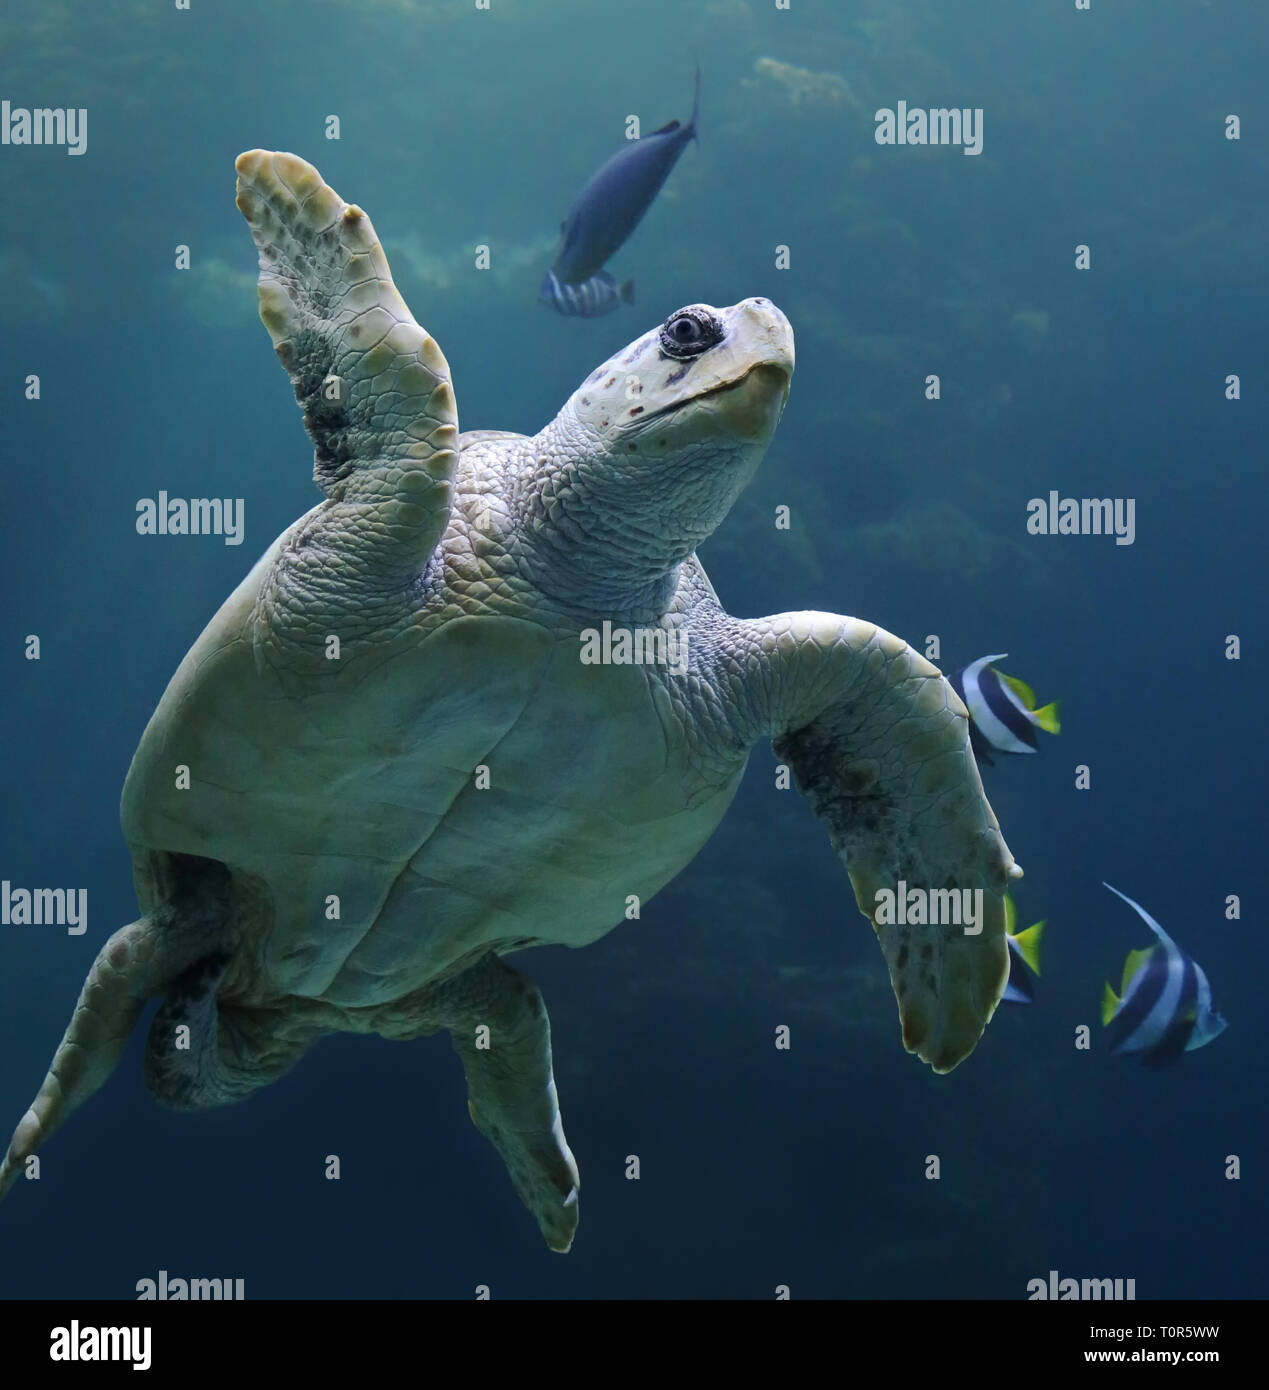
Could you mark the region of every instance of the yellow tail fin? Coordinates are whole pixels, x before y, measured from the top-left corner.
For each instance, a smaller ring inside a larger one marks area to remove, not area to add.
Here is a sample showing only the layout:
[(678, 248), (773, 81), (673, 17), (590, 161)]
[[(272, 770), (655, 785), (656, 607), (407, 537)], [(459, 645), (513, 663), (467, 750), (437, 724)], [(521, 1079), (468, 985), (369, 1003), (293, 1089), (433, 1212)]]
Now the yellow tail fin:
[(1042, 729), (1053, 734), (1060, 734), (1059, 707), (1059, 701), (1054, 701), (1040, 709), (1033, 711), (1033, 721)]
[(1045, 921), (1041, 920), (1024, 931), (1015, 935), (1013, 939), (1018, 947), (1026, 964), (1038, 976), (1040, 972), (1040, 947)]

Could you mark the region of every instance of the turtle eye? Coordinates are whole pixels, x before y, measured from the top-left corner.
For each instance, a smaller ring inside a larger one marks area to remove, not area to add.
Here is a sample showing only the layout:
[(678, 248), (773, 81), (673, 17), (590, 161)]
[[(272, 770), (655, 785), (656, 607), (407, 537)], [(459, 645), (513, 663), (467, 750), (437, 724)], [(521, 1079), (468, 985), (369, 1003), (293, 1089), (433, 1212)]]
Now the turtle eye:
[(667, 355), (679, 359), (689, 358), (701, 354), (718, 343), (723, 337), (722, 325), (716, 316), (704, 309), (692, 307), (680, 310), (670, 317), (660, 329), (661, 346)]

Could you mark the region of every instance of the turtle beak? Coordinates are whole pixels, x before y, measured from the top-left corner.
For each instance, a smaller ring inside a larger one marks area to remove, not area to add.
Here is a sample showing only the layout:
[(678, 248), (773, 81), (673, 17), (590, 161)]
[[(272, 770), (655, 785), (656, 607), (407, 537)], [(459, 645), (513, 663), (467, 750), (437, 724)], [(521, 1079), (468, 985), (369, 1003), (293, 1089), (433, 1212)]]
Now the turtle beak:
[(738, 380), (697, 399), (697, 405), (705, 405), (714, 412), (728, 433), (748, 442), (768, 438), (775, 429), (788, 398), (792, 369), (779, 362), (760, 362), (753, 366)]
[[(743, 335), (752, 365), (737, 385), (743, 391), (736, 401), (738, 433), (742, 433), (751, 416), (766, 413), (774, 403), (774, 413), (768, 428), (773, 431), (787, 402), (795, 363), (794, 336), (789, 320), (778, 307), (765, 298), (750, 298), (736, 305), (732, 312), (743, 323)], [(744, 437), (755, 438), (757, 434), (748, 434)]]
[(744, 319), (746, 340), (753, 344), (761, 363), (782, 367), (791, 378), (795, 363), (794, 336), (789, 320), (778, 307), (765, 298), (753, 298), (740, 302), (733, 311)]

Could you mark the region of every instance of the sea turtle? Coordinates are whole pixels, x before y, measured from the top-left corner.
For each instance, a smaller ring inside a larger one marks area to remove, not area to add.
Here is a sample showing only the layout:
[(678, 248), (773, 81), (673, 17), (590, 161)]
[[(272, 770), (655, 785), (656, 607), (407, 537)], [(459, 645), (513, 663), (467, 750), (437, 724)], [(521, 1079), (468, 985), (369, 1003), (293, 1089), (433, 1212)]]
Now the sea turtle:
[[(595, 370), (536, 437), (486, 429), (460, 435), (446, 360), (400, 299), (370, 222), (296, 155), (255, 150), (238, 158), (238, 201), (259, 249), (259, 311), (304, 412), (323, 500), (280, 536), (211, 621), (177, 670), (140, 741), (122, 795), (122, 815), (142, 916), (104, 943), (37, 1098), (16, 1129), (0, 1173), (3, 1193), (40, 1142), (109, 1076), (148, 998), (162, 998), (147, 1038), (144, 1079), (157, 1101), (187, 1111), (241, 1099), (285, 1073), (321, 1034), (348, 1030), (403, 1040), (448, 1029), (465, 1068), (472, 1120), (496, 1147), (552, 1250), (568, 1250), (578, 1221), (578, 1171), (562, 1131), (546, 1012), (539, 990), (504, 957), (533, 944), (585, 945), (607, 932), (690, 863), (727, 811), (753, 745), (767, 737), (828, 829), (888, 961), (906, 1048), (946, 1072), (974, 1049), (1009, 975), (1002, 895), (1016, 867), (981, 788), (962, 703), (931, 663), (874, 624), (818, 611), (739, 620), (724, 611), (694, 552), (723, 520), (765, 452), (787, 399), (794, 359), (791, 326), (768, 299), (683, 307)], [(878, 892), (901, 885), (984, 890), (981, 929), (885, 922)]]

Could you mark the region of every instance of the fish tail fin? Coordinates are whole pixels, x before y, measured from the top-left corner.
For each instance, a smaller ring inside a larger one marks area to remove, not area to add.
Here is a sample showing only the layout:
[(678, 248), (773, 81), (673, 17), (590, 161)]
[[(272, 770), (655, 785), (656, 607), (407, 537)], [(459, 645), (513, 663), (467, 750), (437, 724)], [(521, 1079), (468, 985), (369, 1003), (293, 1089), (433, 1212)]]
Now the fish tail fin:
[(619, 291), (619, 295), (621, 302), (631, 306), (634, 302), (634, 283), (632, 279), (628, 279), (621, 284)]
[(1046, 922), (1041, 920), (1024, 931), (1015, 935), (1013, 939), (1019, 950), (1025, 963), (1036, 975), (1040, 975), (1040, 947), (1041, 939)]
[(700, 68), (698, 63), (695, 68), (694, 91), (694, 103), (690, 123), (691, 139), (699, 145), (699, 117), (701, 82)]
[(1033, 711), (1032, 718), (1034, 723), (1043, 730), (1053, 734), (1060, 734), (1059, 706), (1060, 702), (1056, 700), (1041, 708)]
[(1107, 1025), (1115, 1015), (1121, 1001), (1109, 983), (1105, 983), (1103, 993), (1101, 1005), (1101, 1019), (1103, 1026)]

